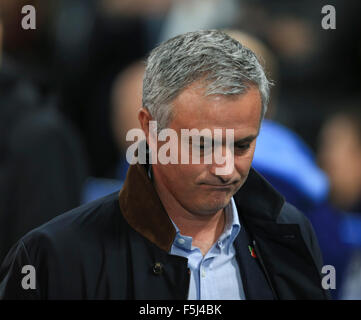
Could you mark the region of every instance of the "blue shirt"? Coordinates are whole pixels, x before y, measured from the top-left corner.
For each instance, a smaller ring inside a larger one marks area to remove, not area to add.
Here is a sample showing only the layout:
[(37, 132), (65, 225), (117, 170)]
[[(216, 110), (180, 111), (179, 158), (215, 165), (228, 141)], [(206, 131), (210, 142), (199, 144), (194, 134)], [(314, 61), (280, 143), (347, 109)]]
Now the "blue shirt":
[(188, 267), (191, 272), (190, 284), (188, 298), (190, 300), (234, 300), (245, 299), (243, 286), (238, 264), (236, 259), (235, 250), (233, 243), (241, 228), (235, 203), (232, 197), (230, 204), (225, 208), (226, 220), (225, 230), (216, 242), (207, 253), (204, 257), (199, 248), (192, 246), (192, 237), (181, 235), (177, 226), (173, 223), (176, 229), (177, 233), (171, 248), (170, 253), (174, 255), (182, 256), (188, 259)]

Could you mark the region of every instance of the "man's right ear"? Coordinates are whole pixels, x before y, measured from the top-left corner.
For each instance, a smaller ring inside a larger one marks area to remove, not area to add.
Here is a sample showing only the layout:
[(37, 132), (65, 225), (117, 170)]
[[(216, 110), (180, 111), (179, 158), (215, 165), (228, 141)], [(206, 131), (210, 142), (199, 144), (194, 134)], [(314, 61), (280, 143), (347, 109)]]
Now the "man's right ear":
[(139, 110), (138, 115), (138, 119), (140, 123), (140, 125), (146, 137), (146, 139), (149, 146), (149, 132), (150, 128), (149, 125), (149, 121), (153, 120), (153, 119), (150, 113), (146, 108), (143, 107)]

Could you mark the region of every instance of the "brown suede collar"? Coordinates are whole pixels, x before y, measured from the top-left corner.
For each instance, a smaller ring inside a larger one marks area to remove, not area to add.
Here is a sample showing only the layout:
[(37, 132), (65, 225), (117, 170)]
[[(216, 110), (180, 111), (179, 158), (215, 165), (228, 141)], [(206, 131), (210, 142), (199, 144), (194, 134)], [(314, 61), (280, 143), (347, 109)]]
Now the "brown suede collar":
[(127, 176), (122, 189), (119, 194), (119, 201), (120, 209), (124, 217), (131, 227), (164, 251), (169, 252), (176, 234), (176, 231), (152, 183), (147, 174), (146, 167), (140, 164), (130, 165)]

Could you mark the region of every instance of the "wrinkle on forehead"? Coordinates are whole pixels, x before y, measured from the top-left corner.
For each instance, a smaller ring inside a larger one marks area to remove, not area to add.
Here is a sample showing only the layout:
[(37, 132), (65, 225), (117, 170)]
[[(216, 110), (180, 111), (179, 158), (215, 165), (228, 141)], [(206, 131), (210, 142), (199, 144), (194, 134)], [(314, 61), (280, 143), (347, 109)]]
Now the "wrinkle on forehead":
[(258, 88), (250, 88), (245, 94), (236, 96), (215, 95), (207, 96), (204, 95), (205, 89), (191, 86), (180, 95), (174, 102), (174, 109), (176, 112), (173, 118), (174, 124), (183, 128), (211, 128), (219, 128), (224, 129), (228, 128), (237, 129), (256, 126), (258, 132), (260, 120), (261, 108), (261, 98)]

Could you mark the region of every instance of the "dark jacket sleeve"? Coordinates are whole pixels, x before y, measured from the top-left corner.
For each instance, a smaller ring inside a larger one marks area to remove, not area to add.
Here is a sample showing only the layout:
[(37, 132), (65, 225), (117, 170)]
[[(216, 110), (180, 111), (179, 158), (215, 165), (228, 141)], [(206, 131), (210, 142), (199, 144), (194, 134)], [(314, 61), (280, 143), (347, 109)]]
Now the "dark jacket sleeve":
[[(36, 276), (36, 266), (33, 266), (32, 261), (31, 261), (27, 250), (22, 240), (19, 240), (11, 249), (5, 259), (0, 269), (0, 300), (31, 300), (40, 298), (40, 293)], [(24, 266), (31, 266), (35, 268), (34, 278), (35, 285), (35, 289), (29, 288), (26, 284), (24, 289), (23, 283), (29, 284), (28, 281), (30, 274)]]

